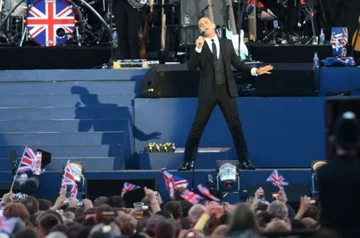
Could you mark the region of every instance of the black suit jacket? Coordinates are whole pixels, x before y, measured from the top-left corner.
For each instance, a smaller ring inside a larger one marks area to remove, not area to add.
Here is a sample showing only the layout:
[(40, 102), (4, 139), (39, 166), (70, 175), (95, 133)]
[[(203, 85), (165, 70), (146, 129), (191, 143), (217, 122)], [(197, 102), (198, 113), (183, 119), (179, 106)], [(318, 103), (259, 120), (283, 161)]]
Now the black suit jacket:
[(332, 160), (328, 161), (328, 164), (324, 165), (317, 170), (317, 181), (319, 193), (319, 200), (321, 208), (321, 226), (338, 230), (341, 234), (343, 238), (352, 237), (360, 237), (360, 208), (359, 204), (360, 200), (360, 160), (347, 155), (338, 156)]
[[(201, 53), (194, 51), (189, 60), (188, 65), (188, 70), (195, 70), (200, 69), (201, 75), (199, 89), (199, 99), (210, 100), (214, 100), (216, 96), (215, 95), (215, 78), (214, 71), (213, 56), (211, 51), (207, 43), (205, 42), (203, 47)], [(227, 84), (229, 93), (231, 97), (237, 97), (238, 93), (236, 85), (232, 72), (231, 66), (241, 71), (250, 73), (251, 67), (246, 65), (245, 62), (241, 61), (238, 56), (237, 56), (231, 41), (225, 38), (219, 38), (220, 51), (222, 52), (224, 60), (225, 67), (226, 79)]]

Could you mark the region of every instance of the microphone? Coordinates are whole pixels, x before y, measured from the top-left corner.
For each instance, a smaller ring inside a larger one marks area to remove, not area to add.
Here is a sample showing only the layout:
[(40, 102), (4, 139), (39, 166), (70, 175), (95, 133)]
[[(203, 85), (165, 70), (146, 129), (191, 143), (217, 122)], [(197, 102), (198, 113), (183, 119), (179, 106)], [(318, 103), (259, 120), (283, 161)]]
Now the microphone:
[[(205, 31), (201, 32), (201, 36), (204, 37), (205, 37), (205, 32), (203, 32)], [(197, 47), (200, 48), (201, 48), (201, 44), (199, 43)]]

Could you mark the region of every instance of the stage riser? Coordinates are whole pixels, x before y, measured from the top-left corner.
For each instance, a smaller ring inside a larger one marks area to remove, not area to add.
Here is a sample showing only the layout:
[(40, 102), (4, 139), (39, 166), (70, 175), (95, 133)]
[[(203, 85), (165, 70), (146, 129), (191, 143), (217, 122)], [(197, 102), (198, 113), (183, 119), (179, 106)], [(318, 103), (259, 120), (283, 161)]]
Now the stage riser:
[[(53, 157), (60, 157), (73, 158), (77, 157), (86, 159), (88, 157), (115, 157), (124, 158), (124, 145), (118, 145), (114, 144), (110, 145), (90, 145), (86, 146), (82, 145), (52, 146), (43, 145), (41, 146), (32, 145), (30, 142), (27, 146), (34, 150), (40, 149), (51, 152)], [(0, 158), (8, 158), (10, 151), (16, 151), (18, 158), (20, 158), (24, 151), (25, 145), (23, 146), (0, 146)]]
[[(79, 70), (79, 68), (75, 70), (72, 69), (68, 70), (62, 70), (4, 70), (0, 71), (0, 77), (2, 80), (2, 82), (8, 81), (13, 82), (27, 82), (31, 81), (46, 82), (62, 81), (60, 82), (75, 81), (86, 81), (90, 82), (95, 80), (110, 81), (133, 81), (140, 80), (148, 70), (144, 69), (133, 69), (119, 70), (97, 69), (85, 69)], [(45, 48), (42, 49), (46, 50)]]
[[(324, 106), (324, 98), (319, 97), (295, 98), (265, 98), (251, 97), (237, 99), (240, 116), (247, 141), (251, 160), (259, 167), (309, 167), (312, 160), (318, 160), (325, 159), (325, 129)], [(197, 99), (135, 99), (135, 124), (139, 130), (146, 134), (161, 132), (161, 139), (151, 140), (158, 143), (164, 143), (170, 141), (175, 143), (177, 147), (184, 147), (188, 133), (193, 122), (196, 110)], [(200, 147), (233, 147), (232, 137), (220, 109), (216, 107), (206, 127), (200, 142)], [(149, 142), (135, 139), (135, 145), (136, 151), (141, 151)]]
[[(77, 87), (81, 87), (86, 88), (87, 91), (92, 94), (97, 94), (101, 97), (108, 97), (108, 95), (119, 95), (124, 96), (123, 94), (129, 95), (134, 95), (137, 90), (138, 81), (121, 81), (120, 83), (117, 81), (107, 81), (106, 83), (102, 82), (109, 79), (104, 78), (100, 79), (93, 79), (96, 80), (101, 80), (99, 81), (64, 81), (64, 79), (54, 82), (12, 82), (1, 84), (0, 91), (1, 95), (42, 95), (40, 96), (49, 95), (63, 96), (66, 95), (72, 95), (72, 88)], [(84, 93), (80, 93), (73, 96), (79, 98), (79, 95), (87, 95)], [(118, 75), (114, 75), (114, 77), (119, 77)], [(70, 73), (66, 76), (69, 77)], [(1, 70), (0, 73), (1, 76)], [(30, 76), (31, 79), (31, 73)]]
[(81, 120), (77, 119), (59, 120), (43, 120), (36, 120), (6, 121), (0, 121), (0, 127), (3, 134), (8, 132), (15, 133), (30, 133), (28, 132), (45, 133), (53, 132), (62, 133), (76, 133), (86, 131), (86, 124), (91, 125), (95, 125), (97, 133), (117, 131), (127, 132), (128, 133), (132, 126), (132, 122), (128, 119), (118, 119), (114, 120), (108, 119), (101, 120), (91, 119)]
[[(86, 172), (85, 176), (87, 180), (119, 180), (118, 187), (109, 189), (108, 194), (100, 194), (103, 196), (115, 195), (113, 191), (117, 191), (117, 194), (120, 194), (122, 188), (123, 182), (131, 180), (155, 180), (157, 183), (155, 189), (160, 191), (164, 199), (169, 199), (165, 184), (160, 171), (144, 172), (146, 171), (126, 171), (122, 172)], [(55, 199), (58, 193), (61, 182), (62, 172), (49, 172), (44, 174), (40, 178), (40, 190), (37, 194), (37, 196)], [(241, 184), (242, 198), (247, 197), (246, 191), (249, 184), (261, 184), (266, 183), (266, 180), (273, 170), (258, 170), (256, 171), (252, 171), (242, 172), (240, 179)], [(311, 181), (311, 175), (310, 171), (290, 170), (281, 170), (280, 172), (290, 184), (309, 184)], [(201, 183), (205, 185), (207, 183), (208, 175), (211, 174), (215, 180), (216, 178), (216, 174), (214, 170), (210, 171), (200, 171), (195, 171), (194, 184), (196, 185)], [(0, 181), (3, 181), (3, 187), (10, 186), (12, 179), (12, 174), (5, 172), (0, 174)], [(192, 172), (181, 172), (169, 171), (172, 173), (188, 180), (190, 189), (192, 186)], [(234, 195), (225, 200), (234, 203), (240, 200), (238, 196)], [(88, 194), (96, 194), (96, 188), (92, 188), (93, 191), (87, 190)], [(102, 183), (103, 186), (106, 186), (106, 183)], [(310, 195), (310, 190), (309, 193), (303, 195)], [(140, 183), (136, 185), (143, 186)], [(91, 197), (89, 198), (93, 199), (96, 197)]]
[(119, 145), (125, 144), (125, 137), (124, 132), (118, 131), (120, 132), (104, 132), (72, 133), (2, 133), (2, 139), (8, 144), (16, 146), (20, 146), (25, 145), (30, 143), (33, 145), (38, 147), (43, 145), (46, 146), (94, 146), (102, 144), (115, 145)]
[[(165, 167), (169, 169), (177, 169), (183, 160), (184, 153), (140, 153), (138, 156), (139, 169), (144, 170), (150, 169), (151, 170), (160, 170)], [(230, 150), (226, 152), (199, 152), (196, 159), (195, 166), (196, 169), (216, 169), (216, 160), (230, 160), (234, 159), (232, 155), (234, 154)]]
[[(78, 104), (79, 105), (73, 109), (75, 110), (79, 107), (131, 107), (132, 99), (135, 95), (122, 95), (120, 93), (112, 95), (98, 95), (94, 94), (84, 95), (2, 95), (2, 99), (0, 102), (0, 108), (28, 108), (55, 107), (59, 108), (64, 107), (73, 107)], [(88, 103), (87, 105), (82, 104), (79, 102)], [(98, 102), (94, 101), (94, 100), (98, 99)]]

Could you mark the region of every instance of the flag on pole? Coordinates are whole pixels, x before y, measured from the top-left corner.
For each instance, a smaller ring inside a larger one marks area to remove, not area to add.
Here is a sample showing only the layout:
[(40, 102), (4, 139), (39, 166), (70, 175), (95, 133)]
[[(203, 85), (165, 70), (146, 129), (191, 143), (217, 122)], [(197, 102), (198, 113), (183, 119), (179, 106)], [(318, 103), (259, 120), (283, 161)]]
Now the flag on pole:
[(267, 180), (265, 181), (270, 182), (275, 186), (280, 188), (284, 188), (282, 187), (289, 184), (286, 182), (284, 177), (275, 169), (267, 179)]

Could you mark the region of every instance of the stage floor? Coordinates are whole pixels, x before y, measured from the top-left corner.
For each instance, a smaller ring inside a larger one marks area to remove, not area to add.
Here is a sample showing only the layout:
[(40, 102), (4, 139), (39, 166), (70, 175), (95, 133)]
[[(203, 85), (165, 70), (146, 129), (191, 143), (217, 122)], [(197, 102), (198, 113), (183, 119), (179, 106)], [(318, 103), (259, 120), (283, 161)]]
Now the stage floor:
[[(100, 68), (108, 63), (111, 57), (110, 48), (104, 46), (100, 47), (73, 47), (63, 46), (51, 48), (39, 47), (34, 46), (32, 47), (0, 47), (0, 70), (13, 70), (36, 69), (83, 69)], [(331, 56), (331, 45), (281, 45), (277, 46), (253, 44), (248, 48), (253, 60), (268, 63), (312, 63), (314, 52), (318, 52), (319, 58), (323, 58)], [(188, 46), (188, 57), (192, 51), (193, 46)], [(178, 52), (179, 56), (185, 52)], [(151, 55), (158, 55), (152, 52)]]

